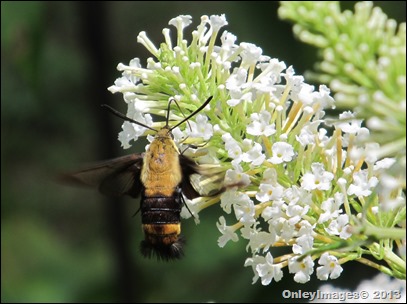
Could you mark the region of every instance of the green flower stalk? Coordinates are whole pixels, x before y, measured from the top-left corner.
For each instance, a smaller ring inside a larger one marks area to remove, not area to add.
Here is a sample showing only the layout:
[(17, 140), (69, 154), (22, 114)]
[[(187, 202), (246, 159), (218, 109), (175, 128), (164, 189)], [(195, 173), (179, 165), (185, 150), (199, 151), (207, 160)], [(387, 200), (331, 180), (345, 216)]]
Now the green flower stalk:
[(336, 1), (313, 2), (309, 1), (282, 1), (279, 10), (279, 17), (295, 22), (294, 33), (302, 41), (320, 49), (321, 62), (316, 64), (316, 73), (307, 73), (309, 77), (322, 83), (329, 83), (330, 88), (335, 92), (336, 107), (343, 109), (351, 109), (357, 113), (358, 117), (366, 119), (366, 123), (371, 132), (370, 141), (381, 143), (380, 156), (398, 156), (397, 166), (402, 168), (398, 173), (403, 172), (405, 181), (406, 137), (406, 23), (397, 25), (396, 21), (387, 17), (379, 7), (374, 7), (371, 1), (358, 2), (355, 7), (355, 12), (348, 11), (340, 12), (340, 2)]
[[(222, 248), (230, 241), (246, 241), (249, 256), (244, 266), (251, 266), (254, 273), (253, 283), (260, 279), (263, 286), (282, 279), (284, 267), (294, 275), (294, 280), (303, 283), (308, 281), (316, 268), (316, 276), (321, 280), (336, 279), (342, 272), (342, 264), (353, 259), (396, 277), (405, 278), (405, 231), (400, 226), (405, 224), (405, 198), (400, 183), (391, 181), (385, 171), (395, 162), (392, 158), (378, 159), (379, 144), (359, 144), (360, 140), (368, 136), (369, 132), (351, 112), (341, 113), (341, 120), (330, 129), (324, 125), (324, 110), (335, 106), (327, 87), (322, 85), (317, 91), (283, 62), (262, 54), (262, 49), (251, 43), (236, 43), (237, 37), (226, 31), (219, 30), (227, 24), (225, 16), (203, 16), (189, 41), (184, 38), (184, 29), (192, 23), (190, 16), (178, 16), (168, 23), (176, 27), (176, 39), (172, 39), (170, 29), (163, 29), (164, 41), (158, 48), (142, 31), (137, 38), (152, 54), (144, 68), (136, 57), (129, 65), (119, 64), (118, 68), (122, 74), (109, 89), (112, 93), (121, 92), (128, 107), (127, 116), (154, 128), (164, 127), (165, 121), (153, 121), (151, 114), (166, 117), (169, 99), (176, 99), (178, 106), (172, 102), (170, 117), (174, 124), (196, 110), (208, 97), (213, 96), (211, 103), (190, 121), (173, 130), (174, 140), (183, 152), (211, 174), (194, 177), (194, 184), (203, 196), (186, 203), (198, 223), (200, 211), (218, 203), (224, 211), (216, 224), (220, 232), (218, 243)], [(142, 136), (152, 139), (150, 130), (125, 121), (118, 137), (124, 148), (129, 148), (131, 142)], [(285, 247), (285, 255), (274, 256), (272, 247)], [(214, 196), (207, 195), (222, 187), (228, 190)], [(181, 215), (190, 217), (185, 207)], [(220, 45), (214, 44), (220, 36)]]

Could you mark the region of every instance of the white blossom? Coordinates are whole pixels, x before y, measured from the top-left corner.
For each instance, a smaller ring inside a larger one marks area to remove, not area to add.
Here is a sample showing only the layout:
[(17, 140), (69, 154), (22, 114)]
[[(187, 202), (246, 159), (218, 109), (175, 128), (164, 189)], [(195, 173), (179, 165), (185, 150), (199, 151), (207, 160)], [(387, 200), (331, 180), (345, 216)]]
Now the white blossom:
[(284, 162), (289, 162), (293, 159), (294, 153), (293, 147), (289, 144), (284, 142), (277, 142), (273, 144), (272, 149), (272, 153), (273, 153), (272, 157), (268, 159), (268, 161), (274, 164), (280, 164)]
[(189, 136), (194, 137), (201, 137), (205, 140), (207, 140), (211, 138), (213, 134), (213, 128), (212, 124), (209, 123), (208, 120), (207, 116), (202, 115), (198, 114), (196, 118), (196, 122), (192, 121), (190, 122), (191, 130), (189, 133)]
[(329, 226), (325, 229), (329, 234), (333, 235), (337, 235), (341, 238), (343, 239), (347, 239), (352, 235), (349, 228), (349, 219), (348, 215), (344, 214), (343, 214), (341, 215), (340, 215), (335, 219), (330, 222)]
[(330, 188), (332, 179), (334, 178), (334, 175), (330, 172), (324, 170), (323, 164), (319, 163), (315, 163), (311, 165), (312, 171), (312, 173), (306, 173), (302, 178), (301, 186), (305, 189), (310, 191), (311, 190), (317, 189), (322, 190), (327, 190)]
[(321, 280), (328, 280), (328, 278), (334, 279), (338, 278), (343, 270), (343, 269), (339, 264), (337, 258), (325, 252), (321, 256), (318, 262), (321, 266), (320, 265), (317, 269), (317, 277)]
[(275, 126), (274, 124), (270, 124), (271, 115), (268, 111), (263, 111), (259, 113), (253, 113), (250, 117), (252, 122), (247, 127), (247, 133), (253, 135), (257, 136), (262, 135), (269, 136), (274, 134), (276, 130), (275, 131)]
[(269, 285), (270, 283), (273, 279), (276, 281), (280, 281), (283, 276), (283, 273), (281, 269), (281, 265), (279, 264), (274, 264), (273, 262), (273, 258), (270, 253), (269, 251), (266, 255), (265, 259), (265, 263), (259, 264), (257, 264), (255, 268), (259, 277), (261, 278), (262, 285)]
[(218, 221), (217, 226), (222, 235), (223, 236), (220, 236), (218, 240), (218, 244), (220, 247), (224, 247), (225, 246), (227, 242), (231, 240), (235, 242), (238, 241), (238, 236), (234, 231), (232, 227), (226, 225), (226, 221), (224, 217), (222, 215), (219, 219), (219, 223)]
[(295, 281), (299, 283), (305, 283), (309, 281), (310, 280), (310, 276), (314, 271), (314, 263), (310, 256), (306, 256), (302, 261), (298, 261), (298, 259), (297, 258), (293, 258), (289, 260), (288, 268), (290, 273), (295, 273), (294, 277), (294, 281)]
[(349, 187), (347, 192), (349, 196), (350, 195), (354, 194), (357, 196), (367, 196), (371, 194), (372, 193), (370, 189), (376, 186), (379, 180), (375, 177), (368, 178), (368, 172), (366, 171), (360, 171), (353, 174), (353, 181), (352, 183)]

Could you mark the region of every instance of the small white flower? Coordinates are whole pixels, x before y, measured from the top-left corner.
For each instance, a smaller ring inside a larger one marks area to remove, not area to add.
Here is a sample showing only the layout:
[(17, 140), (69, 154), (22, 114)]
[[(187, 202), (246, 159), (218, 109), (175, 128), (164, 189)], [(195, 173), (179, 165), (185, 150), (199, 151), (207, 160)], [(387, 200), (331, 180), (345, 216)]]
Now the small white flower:
[(232, 163), (234, 167), (238, 166), (243, 159), (244, 156), (242, 148), (251, 146), (251, 141), (247, 139), (241, 143), (240, 143), (233, 138), (230, 133), (226, 133), (222, 135), (222, 138), (225, 143), (225, 149), (227, 150), (229, 158), (233, 159)]
[(179, 127), (176, 127), (176, 128), (172, 130), (172, 133), (174, 137), (174, 141), (178, 143), (179, 142), (185, 139), (185, 136), (184, 131), (183, 133)]
[(115, 80), (114, 85), (113, 85), (108, 88), (109, 91), (113, 93), (121, 92), (132, 91), (136, 89), (136, 86), (134, 82), (129, 79), (129, 78), (124, 76)]
[(298, 232), (298, 236), (301, 236), (308, 235), (313, 237), (314, 230), (315, 226), (315, 224), (312, 225), (308, 220), (303, 220), (298, 224), (300, 227), (300, 228)]
[(312, 169), (312, 173), (305, 173), (301, 180), (301, 186), (305, 189), (309, 191), (316, 189), (321, 190), (327, 190), (330, 188), (332, 179), (334, 178), (334, 175), (330, 172), (325, 171), (323, 164), (319, 163), (313, 163), (311, 167)]
[(270, 124), (271, 115), (269, 112), (265, 111), (261, 111), (260, 113), (253, 113), (250, 117), (252, 122), (247, 127), (247, 133), (253, 135), (258, 136), (263, 135), (268, 136), (272, 135), (276, 132), (275, 128), (275, 124)]
[(258, 273), (256, 269), (257, 265), (258, 265), (265, 262), (265, 258), (264, 256), (256, 255), (250, 258), (247, 258), (244, 264), (245, 267), (250, 266), (251, 266), (253, 270), (254, 276), (252, 280), (252, 284), (254, 284), (258, 281), (259, 277)]
[(226, 213), (230, 213), (231, 211), (230, 207), (233, 205), (234, 206), (249, 206), (253, 205), (253, 209), (254, 207), (253, 202), (247, 194), (239, 192), (235, 190), (228, 190), (221, 195), (221, 206), (225, 211)]
[(290, 162), (295, 154), (292, 145), (289, 144), (284, 142), (277, 142), (273, 144), (272, 149), (272, 157), (267, 160), (273, 164), (280, 164), (284, 162)]
[(237, 235), (232, 227), (226, 225), (226, 221), (224, 217), (222, 216), (221, 216), (218, 223), (217, 224), (218, 229), (222, 234), (223, 235), (219, 237), (218, 242), (219, 247), (223, 248), (226, 244), (227, 242), (231, 240), (235, 242), (239, 241), (238, 240), (238, 235)]
[(239, 143), (234, 139), (230, 133), (226, 133), (222, 135), (222, 140), (224, 141), (225, 145), (225, 149), (228, 150), (230, 145), (234, 145)]
[(355, 134), (360, 130), (361, 126), (362, 120), (355, 119), (356, 115), (350, 111), (346, 111), (339, 115), (339, 119), (343, 121), (344, 122), (339, 122), (335, 124), (338, 128), (342, 130), (344, 133)]
[(245, 88), (247, 76), (247, 70), (242, 68), (238, 68), (233, 71), (233, 72), (226, 81), (226, 89), (230, 91), (231, 93), (236, 92), (240, 92), (238, 93), (242, 95), (241, 90), (244, 90)]
[(199, 213), (202, 208), (199, 202), (199, 200), (189, 200), (188, 198), (184, 197), (185, 201), (185, 205), (182, 207), (181, 212), (181, 217), (187, 219), (191, 217), (191, 215), (194, 219), (195, 224), (199, 224), (200, 222)]
[(315, 99), (322, 108), (329, 108), (334, 106), (334, 100), (330, 94), (330, 89), (325, 85), (320, 85), (319, 88), (319, 92), (316, 93)]
[(194, 137), (201, 137), (205, 140), (207, 140), (211, 138), (213, 134), (213, 126), (208, 121), (208, 117), (204, 115), (198, 114), (196, 118), (196, 122), (192, 121), (189, 122), (189, 123), (191, 127), (191, 131), (189, 132), (189, 136)]
[[(267, 79), (270, 84), (274, 85), (281, 82), (281, 76), (284, 75), (282, 72), (286, 67), (286, 64), (282, 61), (277, 60), (279, 59), (273, 58), (268, 60), (266, 61), (268, 62), (262, 62), (258, 63), (257, 67), (261, 69), (262, 73), (259, 75), (261, 80), (263, 80)], [(260, 78), (258, 77), (257, 77), (255, 81), (256, 81)]]
[[(139, 136), (143, 135), (146, 129), (146, 128), (142, 127), (142, 126), (125, 121), (122, 126), (122, 130), (119, 134), (118, 138), (123, 148), (126, 149), (130, 148), (131, 146), (129, 143), (130, 140), (137, 140)], [(148, 126), (152, 126), (152, 119), (151, 115), (148, 114), (144, 115), (140, 112), (136, 112), (132, 115), (127, 115), (133, 117), (136, 121), (140, 122)]]
[(296, 244), (293, 245), (292, 249), (293, 253), (298, 254), (304, 254), (311, 250), (313, 248), (314, 238), (309, 234), (304, 234), (302, 235), (296, 239)]
[(306, 205), (304, 206), (297, 204), (291, 203), (287, 205), (286, 215), (288, 216), (288, 220), (291, 225), (295, 225), (296, 224), (301, 220), (304, 215), (306, 215), (309, 209), (309, 206)]
[(343, 215), (339, 215), (337, 219), (332, 220), (327, 228), (324, 229), (330, 234), (333, 235), (339, 235), (340, 238), (344, 239), (348, 239), (352, 234), (350, 233), (349, 218), (347, 214), (341, 214)]
[(244, 67), (248, 67), (252, 65), (255, 65), (259, 60), (262, 53), (262, 49), (251, 43), (241, 43), (240, 46), (243, 50), (242, 54), (241, 52), (242, 61), (241, 65)]
[(294, 277), (294, 281), (298, 282), (299, 283), (305, 283), (309, 281), (310, 280), (310, 276), (314, 271), (314, 263), (310, 256), (306, 256), (301, 262), (298, 261), (296, 257), (290, 259), (288, 265), (290, 274), (291, 273), (295, 273)]
[(251, 164), (251, 166), (256, 166), (256, 167), (262, 164), (264, 161), (266, 157), (265, 156), (262, 152), (262, 148), (260, 144), (259, 143), (255, 143), (253, 147), (248, 151), (242, 154), (242, 160)]
[(258, 224), (254, 224), (253, 226), (245, 225), (241, 230), (242, 237), (249, 240), (247, 247), (247, 251), (250, 247), (252, 253), (257, 253), (261, 251), (266, 253), (272, 245), (277, 241), (277, 236), (274, 234), (253, 228)]
[(377, 171), (379, 171), (385, 169), (389, 169), (396, 161), (396, 159), (392, 158), (385, 158), (381, 160), (376, 162), (374, 166), (374, 170)]
[(266, 183), (262, 183), (259, 187), (259, 191), (256, 195), (256, 199), (260, 201), (260, 202), (264, 202), (278, 200), (282, 197), (284, 189), (281, 185), (277, 184), (273, 185), (273, 184)]
[[(373, 164), (378, 160), (380, 153), (380, 145), (377, 143), (366, 143), (365, 148), (365, 156), (366, 154), (365, 162), (368, 164)], [(363, 129), (365, 129), (364, 127)]]
[[(151, 40), (147, 36), (145, 31), (141, 31), (138, 35), (137, 38), (137, 42), (141, 43), (148, 51), (156, 57), (158, 58), (159, 53), (157, 48)], [(120, 71), (119, 65), (118, 68)], [(146, 78), (144, 77), (143, 77), (141, 78)]]
[(218, 32), (222, 27), (228, 25), (228, 23), (226, 20), (225, 14), (220, 14), (222, 15), (214, 15), (210, 16), (210, 20), (209, 22), (214, 32)]
[(304, 189), (295, 185), (294, 185), (287, 189), (286, 188), (284, 195), (286, 203), (287, 202), (290, 204), (298, 204), (302, 206), (309, 205), (313, 204), (312, 203), (312, 197), (311, 193)]
[(255, 268), (256, 270), (258, 275), (261, 279), (262, 285), (269, 285), (273, 279), (276, 281), (280, 281), (283, 276), (283, 273), (281, 269), (281, 265), (279, 264), (274, 264), (273, 259), (269, 251), (266, 255), (265, 259), (265, 263), (260, 264), (259, 262)]
[[(276, 228), (278, 227), (278, 231), (277, 228), (274, 233), (279, 234), (279, 235), (282, 241), (287, 242), (292, 239), (295, 235), (296, 231), (296, 226), (292, 224), (286, 219), (281, 219), (281, 221), (277, 221), (278, 225), (276, 225)], [(272, 220), (273, 221), (269, 221), (269, 224), (273, 225), (274, 223), (275, 225), (276, 221)], [(274, 230), (269, 230), (272, 232)], [(269, 228), (270, 229), (270, 225)]]
[(266, 183), (272, 184), (274, 185), (278, 183), (278, 175), (275, 169), (276, 168), (268, 168), (264, 171), (263, 176), (263, 182)]
[(323, 214), (321, 214), (318, 220), (319, 223), (323, 223), (331, 219), (336, 218), (337, 218), (340, 213), (342, 213), (342, 211), (340, 208), (344, 201), (344, 196), (342, 193), (338, 192), (334, 194), (334, 198), (328, 198), (327, 200), (323, 201), (321, 205), (321, 209), (325, 211)]
[(272, 206), (268, 206), (265, 208), (264, 209), (261, 215), (262, 217), (265, 221), (269, 221), (271, 219), (279, 219), (283, 217), (284, 215), (284, 211), (286, 204), (281, 200), (276, 200), (275, 202), (274, 200)]
[(172, 19), (169, 21), (169, 25), (172, 25), (176, 27), (179, 31), (183, 31), (183, 29), (192, 23), (192, 16), (188, 15), (181, 15), (177, 17)]
[(242, 223), (246, 225), (249, 225), (255, 223), (255, 210), (254, 205), (252, 201), (249, 202), (251, 203), (244, 205), (240, 205), (234, 204), (235, 215), (238, 220)]
[(315, 97), (314, 86), (304, 83), (302, 83), (301, 86), (300, 92), (298, 93), (298, 97), (300, 101), (306, 105), (311, 106), (313, 105), (315, 101)]
[(226, 50), (228, 52), (232, 51), (232, 50), (237, 48), (236, 44), (235, 44), (237, 37), (231, 33), (226, 31), (225, 30), (221, 36), (222, 49)]
[(243, 173), (243, 169), (239, 166), (235, 166), (234, 169), (228, 169), (226, 172), (224, 182), (225, 186), (235, 185), (239, 185), (241, 187), (247, 186), (247, 185), (251, 184), (249, 175), (245, 173)]
[(318, 279), (322, 280), (335, 279), (339, 277), (343, 269), (339, 264), (337, 258), (325, 252), (326, 253), (323, 253), (318, 262), (321, 266), (320, 265), (317, 269), (317, 275)]
[(233, 190), (228, 190), (221, 194), (221, 206), (225, 212), (229, 214), (231, 213), (231, 209), (235, 201), (236, 201), (240, 194), (236, 190), (232, 189)]
[(286, 69), (285, 73), (282, 73), (287, 83), (287, 84), (291, 89), (290, 94), (290, 98), (294, 100), (298, 100), (299, 98), (299, 94), (301, 91), (304, 81), (304, 77), (300, 75), (295, 75), (295, 72), (292, 66), (290, 66)]
[(396, 196), (393, 194), (398, 192), (396, 190), (402, 188), (402, 181), (388, 174), (381, 174), (380, 179), (377, 190), (380, 195), (380, 206), (381, 210), (386, 211), (395, 210), (400, 207), (406, 204), (405, 198), (400, 194)]
[[(241, 222), (247, 225), (248, 224), (253, 224), (255, 221), (255, 209), (253, 201), (251, 200), (247, 194), (236, 192), (236, 196), (233, 203), (236, 218)], [(221, 205), (222, 207), (223, 199), (222, 201)]]
[(127, 149), (131, 147), (129, 143), (129, 141), (135, 138), (137, 138), (144, 133), (144, 129), (142, 133), (138, 131), (138, 126), (129, 122), (124, 122), (122, 126), (123, 131), (120, 132), (118, 136), (119, 141), (121, 142), (121, 146), (125, 149)]
[(368, 178), (368, 172), (363, 170), (364, 171), (359, 171), (353, 174), (353, 180), (352, 184), (348, 187), (347, 193), (348, 195), (365, 196), (369, 196), (372, 192), (370, 189), (376, 186), (378, 182), (378, 179), (374, 176), (369, 179)]

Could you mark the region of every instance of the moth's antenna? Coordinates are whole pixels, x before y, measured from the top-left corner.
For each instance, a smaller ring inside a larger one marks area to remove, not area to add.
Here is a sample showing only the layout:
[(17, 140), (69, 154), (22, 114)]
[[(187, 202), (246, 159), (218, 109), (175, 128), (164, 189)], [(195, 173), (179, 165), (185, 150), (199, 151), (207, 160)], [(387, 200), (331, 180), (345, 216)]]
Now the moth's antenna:
[(158, 131), (142, 123), (136, 121), (128, 117), (106, 104), (102, 104), (101, 106), (110, 112), (114, 115), (124, 120), (141, 126), (156, 132), (158, 132)]
[(199, 108), (183, 120), (177, 124), (175, 126), (171, 127), (170, 131), (172, 130), (189, 119), (195, 115), (199, 112), (206, 107), (206, 105), (210, 102), (213, 97), (214, 96), (210, 96)]
[[(172, 101), (175, 102), (175, 103), (179, 109), (181, 113), (184, 117), (185, 119), (185, 116), (181, 108), (176, 100), (177, 99), (172, 98), (169, 100), (167, 112), (166, 127), (168, 127), (169, 117), (170, 109), (170, 105)], [(189, 127), (191, 130), (191, 127), (189, 121), (187, 121)], [(173, 129), (172, 127), (171, 130)]]

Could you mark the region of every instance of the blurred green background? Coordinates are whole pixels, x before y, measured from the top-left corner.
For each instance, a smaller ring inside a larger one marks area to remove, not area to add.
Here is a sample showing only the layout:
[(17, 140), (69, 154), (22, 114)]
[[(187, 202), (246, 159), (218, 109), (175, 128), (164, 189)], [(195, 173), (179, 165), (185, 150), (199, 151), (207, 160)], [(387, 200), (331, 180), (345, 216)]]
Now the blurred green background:
[[(115, 69), (119, 62), (127, 63), (138, 56), (143, 64), (149, 55), (136, 40), (138, 33), (144, 29), (157, 46), (163, 39), (161, 31), (170, 19), (181, 14), (193, 15), (193, 29), (199, 22), (200, 16), (225, 13), (229, 24), (226, 29), (238, 37), (238, 42), (251, 42), (261, 47), (264, 54), (284, 60), (288, 66), (293, 65), (298, 75), (311, 68), (316, 59), (315, 50), (293, 39), (291, 25), (277, 18), (278, 2), (235, 1), (195, 2), (168, 1), (110, 2), (9, 2), (1, 1), (1, 302), (282, 302), (281, 293), (284, 289), (314, 291), (321, 282), (314, 279), (307, 285), (294, 284), (286, 268), (283, 280), (265, 287), (259, 283), (251, 285), (253, 274), (251, 268), (243, 267), (247, 254), (244, 242), (230, 243), (222, 249), (217, 246), (218, 231), (215, 224), (221, 213), (219, 206), (211, 208), (200, 213), (201, 224), (195, 225), (192, 219), (182, 223), (183, 233), (187, 237), (186, 257), (181, 261), (166, 263), (143, 259), (139, 252), (139, 243), (142, 238), (140, 216), (131, 217), (138, 208), (138, 201), (129, 199), (110, 201), (95, 191), (66, 187), (55, 182), (55, 176), (60, 172), (76, 169), (82, 164), (142, 151), (145, 143), (125, 151), (121, 150), (117, 137), (122, 121), (100, 109), (100, 104), (107, 103), (124, 112), (125, 106), (121, 95), (112, 95), (107, 89), (121, 74)], [(362, 279), (373, 276), (375, 272), (357, 264), (347, 264), (341, 278), (332, 282), (337, 286), (350, 288), (356, 286)], [(380, 1), (375, 3), (397, 21), (405, 21), (405, 2)], [(343, 7), (352, 9), (355, 2), (348, 2)]]

